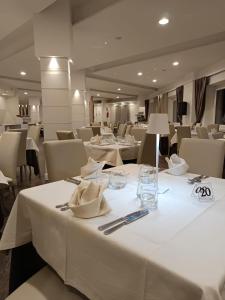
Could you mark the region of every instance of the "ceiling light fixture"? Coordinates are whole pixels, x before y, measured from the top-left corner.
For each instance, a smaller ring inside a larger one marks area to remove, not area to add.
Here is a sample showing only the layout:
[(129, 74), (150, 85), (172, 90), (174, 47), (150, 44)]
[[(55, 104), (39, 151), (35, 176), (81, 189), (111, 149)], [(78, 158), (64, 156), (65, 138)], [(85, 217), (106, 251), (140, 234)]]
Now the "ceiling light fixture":
[(28, 91), (27, 93), (25, 90), (24, 95), (28, 95)]
[(172, 64), (174, 65), (172, 66), (178, 66), (179, 64), (179, 62), (178, 61), (174, 61)]
[(142, 76), (143, 74), (143, 72), (138, 72), (137, 74), (138, 76)]
[(121, 91), (121, 88), (117, 88), (118, 91)]
[(97, 97), (100, 97), (100, 94), (98, 92)]
[(153, 79), (152, 82), (155, 83), (157, 82), (157, 79)]
[(8, 94), (4, 92), (3, 91), (2, 96), (7, 96)]
[(48, 66), (50, 70), (58, 70), (59, 68), (59, 64), (56, 57), (51, 57), (49, 64), (49, 66)]
[(115, 97), (118, 99), (121, 97), (117, 96)]
[(69, 62), (73, 64), (73, 60), (71, 59), (69, 59)]
[(161, 18), (158, 22), (159, 24), (163, 26), (168, 24), (169, 23), (169, 19), (165, 17)]
[(27, 73), (25, 71), (21, 71), (20, 74), (22, 76), (26, 76)]
[(106, 41), (103, 43), (106, 45), (108, 45), (108, 42)]

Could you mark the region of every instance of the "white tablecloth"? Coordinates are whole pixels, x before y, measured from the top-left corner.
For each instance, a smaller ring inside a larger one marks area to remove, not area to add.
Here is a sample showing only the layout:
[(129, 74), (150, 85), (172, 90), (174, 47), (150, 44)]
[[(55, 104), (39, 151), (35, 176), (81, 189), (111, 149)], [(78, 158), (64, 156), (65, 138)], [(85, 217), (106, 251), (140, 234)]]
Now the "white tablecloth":
[(138, 169), (136, 165), (119, 166), (129, 173), (127, 186), (120, 190), (105, 190), (105, 196), (112, 209), (108, 215), (88, 220), (75, 218), (71, 211), (62, 212), (56, 209), (54, 205), (68, 201), (75, 188), (73, 184), (61, 181), (21, 191), (15, 202), (0, 243), (0, 249), (6, 249), (21, 245), (32, 240), (39, 254), (55, 269), (65, 282), (79, 289), (92, 300), (203, 300), (218, 300), (225, 299), (224, 287), (225, 277), (225, 187), (224, 180), (212, 178), (206, 180), (213, 185), (215, 196), (215, 202), (202, 203), (191, 197), (192, 185), (187, 184), (187, 175), (177, 177), (164, 173), (160, 173), (160, 185), (169, 187), (170, 191), (159, 197), (159, 206), (158, 210), (139, 220), (122, 228), (109, 236), (105, 236), (97, 230), (98, 226), (136, 209), (138, 205), (136, 198), (137, 178)]
[(104, 145), (94, 145), (88, 142), (84, 142), (85, 147), (88, 157), (91, 157), (97, 161), (107, 161), (107, 163), (112, 165), (114, 166), (118, 166), (123, 164), (122, 160), (128, 160), (137, 159), (139, 147), (139, 145), (135, 145), (133, 146), (131, 145), (113, 144), (102, 146)]

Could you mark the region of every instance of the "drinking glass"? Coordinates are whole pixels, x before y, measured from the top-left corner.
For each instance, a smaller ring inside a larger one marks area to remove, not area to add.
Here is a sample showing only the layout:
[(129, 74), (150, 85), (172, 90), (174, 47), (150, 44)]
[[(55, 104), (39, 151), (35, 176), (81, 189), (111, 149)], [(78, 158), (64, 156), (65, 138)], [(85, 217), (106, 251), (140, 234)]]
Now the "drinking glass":
[(141, 207), (146, 208), (150, 210), (154, 210), (157, 209), (158, 200), (157, 193), (157, 185), (151, 182), (152, 183), (142, 183), (140, 187), (140, 193), (141, 203)]
[(125, 186), (127, 182), (127, 178), (126, 174), (122, 171), (114, 171), (110, 173), (109, 180), (109, 187), (113, 189), (120, 189), (124, 187), (125, 187)]

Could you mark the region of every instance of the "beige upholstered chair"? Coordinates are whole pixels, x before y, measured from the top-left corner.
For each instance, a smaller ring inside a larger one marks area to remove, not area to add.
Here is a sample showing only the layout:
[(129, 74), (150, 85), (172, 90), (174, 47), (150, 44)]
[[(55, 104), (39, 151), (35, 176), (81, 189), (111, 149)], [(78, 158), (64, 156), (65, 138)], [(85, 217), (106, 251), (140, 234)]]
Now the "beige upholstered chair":
[(80, 174), (80, 168), (87, 163), (87, 156), (82, 140), (74, 139), (75, 140), (70, 140), (52, 141), (44, 142), (44, 150), (46, 162), (48, 177), (50, 181), (55, 181), (67, 178), (67, 177), (76, 176)]
[(173, 136), (174, 136), (176, 132), (175, 133), (175, 128), (174, 124), (169, 124), (169, 134), (168, 138), (169, 140), (169, 144), (171, 144), (171, 140)]
[(134, 125), (127, 125), (127, 126), (126, 130), (125, 135), (130, 135), (131, 134), (131, 130), (133, 126)]
[(4, 132), (0, 140), (0, 169), (6, 177), (9, 177), (16, 185), (17, 179), (17, 175), (16, 177), (17, 171), (17, 167), (18, 159), (22, 133), (20, 132)]
[(43, 300), (82, 300), (86, 299), (82, 296), (74, 289), (65, 285), (58, 275), (51, 269), (48, 267), (44, 267), (30, 278), (6, 298), (5, 300), (26, 300), (24, 299)]
[(203, 139), (209, 139), (209, 136), (208, 131), (206, 127), (197, 127), (196, 130), (198, 138)]
[(144, 139), (147, 129), (143, 128), (133, 127), (131, 130), (131, 135), (133, 135), (136, 141), (142, 141)]
[(125, 124), (120, 124), (118, 130), (117, 135), (121, 137), (124, 137), (126, 132), (127, 125)]
[(138, 164), (148, 164), (152, 166), (156, 166), (156, 135), (152, 134), (145, 134), (144, 138), (141, 143), (139, 150), (137, 161)]
[(75, 137), (73, 131), (56, 131), (56, 133), (58, 140), (64, 140), (75, 139)]
[(189, 172), (206, 175), (208, 176), (217, 177), (221, 178), (222, 176), (224, 159), (225, 149), (225, 142), (221, 141), (205, 139), (199, 139), (183, 138), (181, 144), (180, 151), (179, 153), (180, 157), (184, 158), (189, 166)]
[(209, 124), (207, 127), (208, 132), (212, 132), (210, 131), (215, 130), (217, 133), (219, 130), (219, 124)]
[(77, 129), (77, 134), (79, 139), (82, 139), (83, 143), (85, 141), (90, 141), (91, 137), (93, 137), (93, 133), (92, 128), (81, 128)]
[(31, 125), (30, 127), (29, 125), (28, 132), (27, 136), (31, 138), (35, 141), (36, 145), (40, 144), (39, 143), (40, 135), (41, 126), (39, 125)]
[(177, 145), (178, 153), (180, 148), (180, 147), (182, 139), (185, 138), (191, 138), (191, 130), (190, 126), (180, 126), (178, 127), (177, 128)]
[(92, 128), (93, 136), (100, 135), (101, 135), (100, 127), (101, 128), (100, 126), (95, 126), (93, 127)]

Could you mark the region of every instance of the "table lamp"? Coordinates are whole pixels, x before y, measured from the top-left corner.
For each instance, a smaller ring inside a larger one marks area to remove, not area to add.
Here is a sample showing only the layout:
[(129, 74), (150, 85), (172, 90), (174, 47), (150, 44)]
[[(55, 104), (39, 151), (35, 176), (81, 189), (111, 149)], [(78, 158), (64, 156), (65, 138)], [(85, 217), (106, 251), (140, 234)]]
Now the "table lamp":
[(168, 114), (160, 113), (151, 113), (149, 119), (147, 133), (152, 134), (156, 134), (156, 174), (157, 190), (158, 188), (158, 174), (159, 156), (159, 146), (160, 134), (163, 134), (168, 135), (169, 133)]

